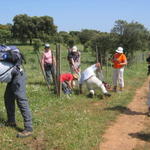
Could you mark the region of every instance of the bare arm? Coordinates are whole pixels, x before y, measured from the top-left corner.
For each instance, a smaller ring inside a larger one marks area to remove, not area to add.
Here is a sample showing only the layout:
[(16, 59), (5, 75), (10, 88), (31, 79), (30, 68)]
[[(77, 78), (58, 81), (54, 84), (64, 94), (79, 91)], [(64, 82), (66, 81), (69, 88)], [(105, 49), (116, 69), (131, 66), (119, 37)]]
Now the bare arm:
[(56, 60), (54, 55), (52, 51), (52, 62), (55, 67), (56, 65)]
[(70, 89), (74, 88), (72, 86), (72, 81), (71, 80), (67, 82)]

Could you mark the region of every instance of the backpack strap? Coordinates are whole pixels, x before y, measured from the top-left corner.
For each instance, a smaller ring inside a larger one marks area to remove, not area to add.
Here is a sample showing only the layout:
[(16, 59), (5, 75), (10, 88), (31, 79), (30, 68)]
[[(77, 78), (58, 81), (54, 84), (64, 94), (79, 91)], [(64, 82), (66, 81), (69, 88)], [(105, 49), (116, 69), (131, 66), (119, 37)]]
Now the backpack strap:
[(3, 73), (1, 74), (0, 75), (1, 77), (3, 75), (13, 68), (15, 66), (13, 66), (11, 67)]

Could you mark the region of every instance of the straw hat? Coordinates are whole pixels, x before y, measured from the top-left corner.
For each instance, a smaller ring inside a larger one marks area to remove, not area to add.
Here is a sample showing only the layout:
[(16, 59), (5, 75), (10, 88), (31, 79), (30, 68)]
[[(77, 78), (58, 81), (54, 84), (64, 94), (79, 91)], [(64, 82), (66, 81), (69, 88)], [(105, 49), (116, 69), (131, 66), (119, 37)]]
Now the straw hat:
[(74, 79), (78, 79), (79, 77), (79, 75), (77, 74), (73, 74)]

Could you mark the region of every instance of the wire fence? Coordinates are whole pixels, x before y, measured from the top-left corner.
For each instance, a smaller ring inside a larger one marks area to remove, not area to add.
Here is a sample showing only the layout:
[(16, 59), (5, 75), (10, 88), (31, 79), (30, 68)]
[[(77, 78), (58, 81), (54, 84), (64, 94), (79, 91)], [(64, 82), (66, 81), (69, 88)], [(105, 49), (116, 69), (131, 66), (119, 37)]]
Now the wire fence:
[[(138, 52), (135, 54), (131, 64), (129, 64), (126, 66), (125, 67), (125, 71), (128, 71), (133, 66), (135, 67), (135, 71), (139, 66), (139, 64), (142, 64), (146, 66), (146, 59), (148, 56), (148, 52), (146, 51), (142, 52)], [(111, 85), (112, 83), (113, 73), (113, 69), (112, 64), (109, 59), (109, 57), (106, 57), (106, 63), (107, 64), (103, 65), (102, 73), (103, 71), (104, 80), (110, 83)]]

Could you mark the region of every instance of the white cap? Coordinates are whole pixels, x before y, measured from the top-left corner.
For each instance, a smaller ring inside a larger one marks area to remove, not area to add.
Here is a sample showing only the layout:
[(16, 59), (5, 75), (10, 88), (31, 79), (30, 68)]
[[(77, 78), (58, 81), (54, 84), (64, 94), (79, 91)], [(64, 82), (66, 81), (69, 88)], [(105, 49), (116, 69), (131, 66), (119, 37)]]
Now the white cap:
[(50, 44), (45, 44), (45, 48), (50, 48)]
[(116, 51), (118, 53), (123, 53), (123, 48), (122, 47), (118, 47)]
[(72, 52), (77, 52), (77, 46), (73, 46), (72, 48)]

